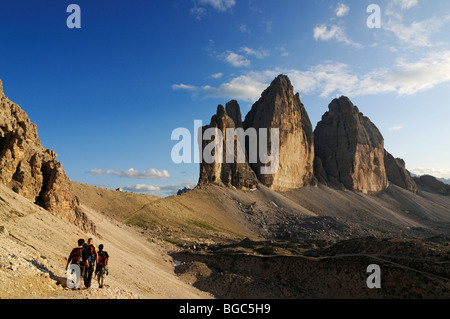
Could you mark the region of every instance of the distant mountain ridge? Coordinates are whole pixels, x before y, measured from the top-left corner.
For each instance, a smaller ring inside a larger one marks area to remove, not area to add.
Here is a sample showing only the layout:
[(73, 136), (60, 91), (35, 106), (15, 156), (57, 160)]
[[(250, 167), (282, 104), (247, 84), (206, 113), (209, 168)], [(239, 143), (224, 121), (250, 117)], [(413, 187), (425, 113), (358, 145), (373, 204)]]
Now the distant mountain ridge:
[(450, 195), (450, 185), (446, 184), (443, 182), (432, 176), (428, 175), (424, 175), (419, 177), (414, 177), (414, 179), (418, 185), (419, 185), (423, 188), (429, 191), (437, 193), (441, 195), (448, 196)]

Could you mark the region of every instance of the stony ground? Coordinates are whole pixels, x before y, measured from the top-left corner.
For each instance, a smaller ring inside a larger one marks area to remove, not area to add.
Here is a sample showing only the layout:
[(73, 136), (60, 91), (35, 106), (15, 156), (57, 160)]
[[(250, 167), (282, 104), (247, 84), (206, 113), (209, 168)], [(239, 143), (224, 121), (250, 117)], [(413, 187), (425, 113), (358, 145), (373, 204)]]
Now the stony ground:
[[(365, 238), (351, 240), (330, 244), (325, 241), (277, 242), (257, 242), (246, 240), (236, 244), (204, 247), (200, 250), (173, 254), (174, 258), (179, 261), (176, 271), (182, 280), (202, 290), (208, 291), (218, 298), (234, 298), (238, 299), (253, 298), (271, 299), (285, 298), (294, 299), (301, 298), (378, 299), (382, 298), (395, 299), (450, 299), (450, 246), (446, 244), (439, 244), (414, 240)], [(367, 267), (372, 264), (380, 265), (381, 272), (381, 289), (369, 289), (367, 285)]]
[[(31, 298), (42, 299), (56, 298), (60, 299), (87, 298), (112, 299), (121, 298), (169, 299), (176, 298), (210, 298), (211, 296), (181, 281), (174, 272), (174, 263), (168, 252), (169, 246), (163, 242), (159, 242), (141, 233), (138, 229), (120, 223), (86, 207), (85, 211), (96, 224), (98, 233), (94, 235), (83, 232), (75, 226), (63, 221), (37, 206), (0, 185), (0, 298), (25, 299)], [(99, 290), (97, 282), (93, 281), (92, 287), (88, 290), (73, 291), (66, 288), (66, 262), (72, 248), (76, 246), (77, 238), (94, 238), (94, 244), (103, 243), (111, 258), (109, 265), (110, 274), (106, 279), (106, 287)]]

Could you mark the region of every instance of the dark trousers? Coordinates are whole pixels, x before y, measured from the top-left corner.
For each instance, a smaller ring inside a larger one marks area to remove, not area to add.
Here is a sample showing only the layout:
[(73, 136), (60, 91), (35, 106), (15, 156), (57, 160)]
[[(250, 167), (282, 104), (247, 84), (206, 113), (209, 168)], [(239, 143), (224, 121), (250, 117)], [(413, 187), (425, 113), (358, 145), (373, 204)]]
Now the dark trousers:
[(84, 279), (86, 270), (86, 266), (82, 264), (83, 265), (79, 265), (80, 267), (80, 277), (81, 275), (80, 281), (82, 277), (83, 281)]
[(91, 285), (91, 283), (93, 275), (95, 268), (95, 262), (91, 262), (93, 263), (89, 263), (84, 273), (84, 283), (86, 288), (89, 288)]

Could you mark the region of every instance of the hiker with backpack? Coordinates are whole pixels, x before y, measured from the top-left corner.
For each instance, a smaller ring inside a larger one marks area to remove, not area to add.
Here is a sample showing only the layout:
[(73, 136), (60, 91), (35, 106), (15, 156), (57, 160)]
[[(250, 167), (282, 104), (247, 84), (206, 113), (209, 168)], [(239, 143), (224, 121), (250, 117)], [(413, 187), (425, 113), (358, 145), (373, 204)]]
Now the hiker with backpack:
[(92, 278), (97, 260), (97, 253), (96, 248), (93, 243), (93, 239), (89, 237), (87, 245), (85, 243), (84, 249), (86, 254), (88, 265), (84, 274), (84, 281), (86, 289), (89, 289), (91, 285)]
[(107, 252), (102, 249), (104, 248), (103, 244), (100, 244), (99, 247), (98, 255), (97, 266), (95, 273), (97, 277), (99, 286), (99, 288), (103, 288), (105, 276), (108, 274), (108, 264), (109, 256)]
[(73, 290), (74, 289), (79, 290), (80, 286), (81, 278), (83, 278), (85, 274), (87, 262), (87, 257), (85, 253), (84, 246), (85, 240), (83, 239), (79, 239), (78, 242), (78, 247), (75, 247), (70, 253), (66, 266), (67, 271), (69, 267), (69, 263), (71, 265), (76, 265), (80, 268), (80, 272), (77, 276), (77, 280), (74, 284)]

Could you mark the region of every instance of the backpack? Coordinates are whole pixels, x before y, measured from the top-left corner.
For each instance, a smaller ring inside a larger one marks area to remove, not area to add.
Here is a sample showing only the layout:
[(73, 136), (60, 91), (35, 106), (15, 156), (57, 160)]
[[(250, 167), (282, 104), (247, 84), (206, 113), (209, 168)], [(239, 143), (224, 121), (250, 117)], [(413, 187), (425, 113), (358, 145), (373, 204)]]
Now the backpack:
[(81, 262), (83, 258), (82, 259), (83, 248), (77, 247), (72, 250), (72, 262), (75, 263), (79, 263)]
[(99, 265), (97, 266), (102, 266), (102, 267), (106, 266), (108, 261), (107, 257), (107, 253), (103, 251), (99, 251), (101, 252), (98, 252), (99, 259), (97, 264)]
[(96, 253), (95, 248), (91, 243), (89, 246), (88, 244), (85, 248), (87, 259), (90, 262), (88, 263), (92, 263), (96, 261)]

